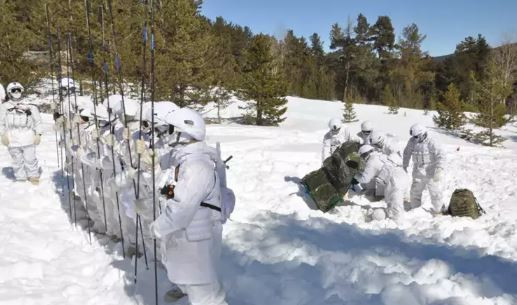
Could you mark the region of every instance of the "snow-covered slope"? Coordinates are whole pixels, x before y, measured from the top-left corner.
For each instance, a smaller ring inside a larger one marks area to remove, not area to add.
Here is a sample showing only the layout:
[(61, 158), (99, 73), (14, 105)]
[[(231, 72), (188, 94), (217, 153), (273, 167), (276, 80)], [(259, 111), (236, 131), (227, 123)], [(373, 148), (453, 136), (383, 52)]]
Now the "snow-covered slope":
[[(429, 207), (429, 197), (424, 197), (424, 207), (410, 212), (408, 221), (398, 227), (390, 221), (364, 222), (364, 205), (384, 205), (383, 201), (372, 203), (361, 196), (352, 196), (346, 204), (328, 213), (316, 211), (296, 181), (321, 165), (321, 142), (329, 117), (341, 116), (341, 103), (289, 98), (288, 119), (279, 127), (259, 127), (234, 124), (208, 126), (209, 143), (221, 142), (224, 156), (233, 155), (228, 174), (228, 183), (236, 192), (238, 203), (232, 218), (225, 226), (221, 272), (230, 305), (294, 304), (391, 304), (395, 305), (440, 304), (517, 304), (517, 188), (514, 173), (517, 169), (517, 127), (509, 126), (500, 132), (509, 138), (504, 148), (488, 148), (469, 143), (433, 128), (431, 112), (427, 117), (419, 110), (402, 109), (398, 115), (388, 115), (385, 106), (356, 105), (358, 120), (370, 120), (404, 144), (407, 140), (409, 126), (418, 121), (431, 128), (431, 134), (444, 144), (447, 152), (448, 171), (443, 191), (448, 198), (454, 189), (466, 187), (472, 190), (488, 213), (477, 220), (454, 218), (444, 216), (433, 218), (424, 209)], [(55, 146), (50, 117), (45, 117), (47, 134), (38, 150), (45, 178), (40, 186), (13, 182), (8, 166), (10, 160), (5, 148), (0, 152), (3, 174), (0, 181), (0, 304), (153, 304), (152, 271), (147, 271), (141, 259), (137, 285), (132, 284), (132, 263), (121, 258), (118, 246), (97, 236), (89, 245), (87, 232), (70, 224), (67, 212), (68, 202), (58, 194), (63, 183), (56, 165)], [(229, 118), (238, 116), (240, 111), (236, 102), (223, 115)], [(164, 294), (168, 284), (160, 267), (160, 293)], [(359, 132), (360, 121), (350, 124), (350, 128)], [(213, 117), (216, 112), (210, 111), (206, 115)]]

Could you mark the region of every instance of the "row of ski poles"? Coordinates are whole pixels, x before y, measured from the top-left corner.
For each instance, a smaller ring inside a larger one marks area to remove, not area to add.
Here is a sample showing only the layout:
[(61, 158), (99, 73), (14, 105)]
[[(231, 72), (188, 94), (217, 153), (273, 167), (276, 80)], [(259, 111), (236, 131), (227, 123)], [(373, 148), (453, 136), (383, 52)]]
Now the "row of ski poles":
[[(87, 60), (91, 76), (92, 93), (94, 116), (95, 132), (99, 133), (99, 125), (97, 117), (97, 103), (102, 100), (102, 86), (106, 99), (110, 95), (109, 90), (110, 72), (108, 61), (110, 53), (104, 34), (105, 30), (104, 15), (106, 11), (106, 5), (99, 6), (100, 26), (102, 33), (102, 80), (97, 80), (98, 70), (95, 64), (94, 47), (90, 21), (91, 7), (90, 0), (84, 0), (85, 16), (88, 33), (88, 49)], [(145, 16), (142, 34), (142, 53), (141, 96), (139, 124), (139, 140), (142, 140), (142, 107), (146, 97), (145, 91), (150, 91), (151, 110), (154, 114), (155, 88), (155, 51), (154, 34), (155, 6), (153, 0), (146, 0), (142, 2), (145, 7)], [(55, 100), (54, 79), (57, 75), (58, 82), (63, 79), (61, 53), (62, 49), (61, 28), (57, 27), (57, 74), (55, 71), (56, 63), (49, 7), (46, 5), (46, 12), (52, 91), (53, 106), (58, 113), (72, 119), (72, 103), (70, 93), (66, 96), (66, 102), (61, 90), (58, 90), (58, 104)], [(110, 19), (112, 40), (111, 44), (116, 74), (116, 86), (122, 99), (122, 113), (126, 113), (125, 108), (122, 64), (120, 56), (117, 50), (117, 38), (114, 19), (112, 1), (107, 0), (107, 6)], [(55, 130), (57, 160), (63, 177), (65, 176), (65, 165), (63, 151), (63, 146), (67, 147), (67, 141), (74, 141), (72, 124), (62, 124), (62, 134), (60, 135), (63, 145), (58, 144), (58, 132)], [(74, 36), (69, 30), (66, 34), (66, 75), (67, 79), (75, 79), (73, 46)], [(69, 170), (66, 174), (66, 184), (70, 217), (76, 223), (77, 219), (75, 204), (71, 190), (74, 188), (74, 181), (70, 176)], [(157, 241), (153, 238), (154, 260), (154, 270), (155, 304), (158, 304), (157, 249)], [(156, 220), (156, 190), (155, 161), (152, 157), (152, 185), (153, 207), (153, 220)], [(98, 170), (104, 218), (104, 225), (107, 230), (106, 211), (104, 193), (104, 179), (102, 170)], [(140, 194), (140, 154), (138, 154), (136, 167), (137, 171), (136, 183), (133, 179), (133, 186), (136, 200)], [(120, 211), (119, 193), (115, 193), (123, 255), (125, 259), (124, 239)], [(137, 213), (136, 218), (136, 252), (138, 256), (138, 239), (139, 227), (143, 242), (144, 242), (141, 219)], [(155, 130), (151, 127), (151, 140), (150, 145), (154, 156)], [(137, 283), (138, 267), (138, 259), (135, 255), (134, 280)], [(113, 164), (113, 175), (116, 175), (115, 168), (115, 152), (112, 144), (111, 153)], [(148, 77), (147, 57), (148, 47), (150, 51), (150, 76)], [(77, 144), (81, 145), (80, 127), (77, 123)], [(132, 158), (130, 142), (127, 144), (130, 163), (134, 167)], [(99, 139), (97, 135), (96, 140), (97, 154), (100, 158), (100, 146)], [(91, 240), (90, 218), (87, 214), (89, 242)], [(108, 112), (109, 126), (113, 137), (111, 112)], [(77, 95), (73, 90), (73, 101), (75, 109), (77, 109)], [(146, 248), (144, 243), (143, 250), (146, 266), (148, 270)], [(73, 20), (71, 9), (71, 0), (68, 4), (71, 24)], [(69, 155), (71, 168), (74, 169), (74, 158)], [(85, 179), (82, 179), (83, 192), (86, 196)], [(124, 116), (123, 125), (127, 128), (128, 120)], [(68, 104), (68, 113), (65, 114), (64, 102)], [(84, 178), (84, 165), (81, 163), (81, 173)], [(150, 31), (150, 42), (148, 42), (148, 31)], [(154, 126), (154, 115), (150, 126)], [(84, 198), (86, 206), (88, 199)], [(100, 88), (97, 92), (97, 83)]]

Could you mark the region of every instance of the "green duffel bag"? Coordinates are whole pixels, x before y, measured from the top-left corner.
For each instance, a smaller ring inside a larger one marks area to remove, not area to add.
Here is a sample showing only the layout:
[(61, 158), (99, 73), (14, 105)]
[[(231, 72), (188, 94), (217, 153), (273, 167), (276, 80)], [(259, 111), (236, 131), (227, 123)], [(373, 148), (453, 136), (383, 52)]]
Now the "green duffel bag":
[(311, 172), (302, 179), (302, 183), (305, 187), (307, 192), (314, 201), (319, 209), (324, 212), (329, 211), (337, 205), (343, 203), (343, 197), (347, 192), (351, 181), (355, 174), (359, 171), (361, 164), (357, 152), (359, 148), (359, 144), (354, 142), (347, 142), (341, 146), (328, 158), (324, 162), (321, 169)]
[(309, 195), (314, 201), (319, 210), (326, 212), (330, 210), (339, 204), (343, 204), (343, 197), (330, 181), (324, 169), (320, 169), (310, 173), (303, 178), (302, 182), (306, 190)]
[(466, 189), (456, 189), (453, 193), (450, 200), (448, 211), (449, 214), (453, 216), (470, 217), (476, 219), (480, 216), (485, 213), (477, 201), (474, 195), (470, 190)]

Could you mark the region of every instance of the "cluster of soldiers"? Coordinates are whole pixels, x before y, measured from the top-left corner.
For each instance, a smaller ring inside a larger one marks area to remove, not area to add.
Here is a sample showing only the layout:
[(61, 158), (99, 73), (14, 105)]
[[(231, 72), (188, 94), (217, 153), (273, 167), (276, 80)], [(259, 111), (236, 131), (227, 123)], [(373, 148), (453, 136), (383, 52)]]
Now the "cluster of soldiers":
[(357, 193), (372, 191), (377, 198), (384, 198), (387, 205), (387, 209), (371, 209), (368, 216), (377, 221), (388, 217), (397, 221), (404, 218), (406, 196), (409, 186), (408, 168), (411, 160), (413, 164), (412, 173), (412, 181), (409, 193), (409, 209), (419, 208), (422, 204), (422, 195), (424, 190), (428, 189), (431, 199), (432, 207), (430, 211), (434, 216), (446, 212), (446, 205), (443, 199), (440, 186), (443, 179), (445, 164), (445, 156), (442, 147), (430, 136), (425, 127), (420, 124), (412, 125), (409, 132), (410, 137), (404, 150), (399, 149), (396, 141), (379, 131), (374, 129), (373, 123), (369, 121), (362, 122), (360, 132), (356, 134), (351, 133), (338, 117), (329, 121), (329, 131), (324, 135), (322, 154), (323, 161), (327, 158), (341, 145), (349, 141), (357, 142), (361, 144), (358, 152), (365, 165), (363, 170), (354, 176), (351, 183), (351, 190)]
[(176, 290), (171, 290), (174, 298), (187, 294), (191, 304), (226, 304), (224, 291), (218, 280), (217, 267), (222, 238), (222, 225), (232, 211), (235, 199), (231, 190), (226, 188), (225, 165), (220, 156), (220, 151), (207, 145), (205, 141), (206, 130), (204, 120), (198, 112), (188, 108), (181, 108), (170, 102), (142, 103), (117, 95), (111, 95), (102, 102), (94, 104), (90, 97), (75, 95), (76, 85), (72, 79), (64, 78), (60, 80), (60, 107), (54, 114), (55, 126), (61, 146), (66, 153), (64, 169), (76, 203), (80, 202), (87, 212), (89, 226), (92, 231), (122, 241), (126, 255), (139, 255), (135, 250), (142, 240), (150, 253), (155, 238), (159, 241), (162, 263), (166, 269), (169, 280), (176, 285)]

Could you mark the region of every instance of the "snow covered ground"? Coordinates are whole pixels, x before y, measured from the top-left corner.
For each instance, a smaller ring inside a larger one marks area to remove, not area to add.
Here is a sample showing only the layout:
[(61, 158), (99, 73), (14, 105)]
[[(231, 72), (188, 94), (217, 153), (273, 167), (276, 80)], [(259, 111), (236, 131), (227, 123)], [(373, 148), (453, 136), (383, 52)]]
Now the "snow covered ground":
[[(230, 305), (297, 304), (356, 304), (431, 305), (517, 304), (517, 183), (514, 174), (517, 170), (517, 126), (508, 126), (500, 132), (509, 139), (504, 144), (507, 148), (489, 148), (469, 143), (433, 128), (431, 112), (427, 117), (419, 110), (401, 109), (399, 115), (388, 115), (385, 106), (355, 105), (359, 120), (370, 120), (405, 145), (410, 124), (420, 122), (431, 128), (431, 134), (443, 143), (448, 154), (448, 171), (443, 190), (447, 198), (457, 188), (470, 188), (488, 213), (477, 220), (454, 218), (443, 216), (433, 218), (424, 210), (430, 206), (429, 197), (424, 197), (424, 207), (410, 212), (408, 220), (398, 227), (390, 221), (364, 222), (364, 205), (384, 205), (383, 201), (372, 203), (362, 196), (352, 196), (345, 204), (326, 214), (316, 210), (296, 182), (309, 172), (318, 168), (321, 162), (321, 142), (329, 117), (340, 116), (342, 107), (340, 103), (289, 98), (288, 119), (279, 127), (244, 126), (233, 123), (208, 126), (209, 143), (222, 142), (223, 156), (233, 155), (228, 174), (228, 183), (236, 192), (238, 203), (232, 218), (225, 226), (221, 272)], [(121, 257), (120, 245), (94, 235), (90, 244), (87, 232), (71, 223), (68, 213), (68, 200), (60, 196), (63, 180), (57, 167), (54, 136), (50, 116), (45, 116), (46, 133), (38, 152), (43, 170), (43, 180), (40, 186), (13, 182), (9, 156), (4, 147), (0, 154), (3, 174), (0, 181), (0, 304), (154, 304), (152, 270), (146, 270), (143, 259), (139, 260), (138, 283), (133, 283), (133, 263)], [(163, 269), (159, 267), (160, 297), (169, 287)], [(240, 116), (237, 102), (223, 112), (228, 119)], [(348, 125), (358, 132), (360, 121)], [(215, 117), (215, 111), (209, 111), (206, 117)], [(186, 305), (188, 300), (183, 299), (176, 304)]]

